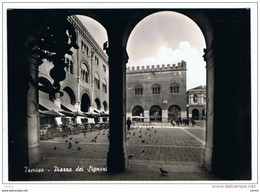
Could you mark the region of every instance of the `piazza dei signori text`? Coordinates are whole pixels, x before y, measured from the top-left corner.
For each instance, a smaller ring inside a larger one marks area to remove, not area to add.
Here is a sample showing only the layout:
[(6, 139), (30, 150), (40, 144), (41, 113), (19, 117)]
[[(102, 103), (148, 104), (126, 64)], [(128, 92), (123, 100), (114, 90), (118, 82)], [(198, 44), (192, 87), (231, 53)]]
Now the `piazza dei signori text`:
[[(89, 8), (69, 9), (7, 9), (7, 37), (8, 115), (8, 126), (5, 150), (7, 150), (4, 167), (8, 181), (121, 181), (180, 181), (245, 180), (249, 182), (252, 178), (251, 113), (251, 88), (250, 11), (247, 7), (239, 9), (179, 9), (167, 8), (135, 9), (93, 9)], [(165, 12), (170, 13), (174, 12), (191, 20), (201, 29), (205, 44), (201, 57), (205, 62), (206, 82), (187, 89), (187, 80), (191, 71), (187, 69), (194, 62), (181, 59), (174, 63), (159, 62), (155, 65), (134, 67), (128, 64), (131, 56), (127, 49), (129, 38), (136, 25), (151, 15)], [(90, 25), (84, 23), (79, 16), (89, 17), (99, 23), (105, 29), (107, 38), (101, 46), (90, 32)]]

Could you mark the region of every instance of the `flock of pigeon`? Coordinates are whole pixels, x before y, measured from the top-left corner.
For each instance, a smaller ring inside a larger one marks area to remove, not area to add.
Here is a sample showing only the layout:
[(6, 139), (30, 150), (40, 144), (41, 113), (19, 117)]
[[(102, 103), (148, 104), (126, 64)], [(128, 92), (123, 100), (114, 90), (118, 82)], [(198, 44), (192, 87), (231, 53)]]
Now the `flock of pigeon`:
[[(103, 135), (107, 135), (107, 136), (109, 140), (109, 130), (103, 130), (103, 132), (100, 130), (96, 136), (90, 141), (96, 143), (97, 141), (98, 136)], [(147, 128), (144, 133), (147, 135), (148, 133), (150, 138), (151, 136), (151, 134), (154, 133), (156, 134), (157, 133), (156, 129), (153, 128), (155, 127), (150, 127), (152, 128)], [(65, 143), (68, 144), (68, 149), (71, 149), (73, 145), (72, 146), (73, 140), (72, 142), (73, 137), (69, 137), (71, 138), (65, 140)], [(136, 132), (135, 131), (131, 132), (129, 131), (126, 139), (129, 140), (129, 136), (135, 136), (136, 134)], [(140, 136), (139, 134), (138, 138), (141, 139), (141, 143), (145, 143), (146, 142), (143, 138), (142, 140), (142, 130), (141, 129), (139, 132)], [(160, 171), (162, 176), (165, 176), (169, 173), (161, 168), (160, 167)], [(74, 140), (75, 145), (79, 144), (81, 142)], [(79, 151), (83, 149), (77, 145), (77, 150)], [(133, 155), (129, 155), (128, 158), (131, 159), (133, 158)], [(68, 135), (66, 135), (62, 137), (67, 139)], [(145, 151), (145, 149), (142, 149), (141, 153), (144, 153)], [(57, 150), (57, 148), (55, 145), (54, 150)], [(137, 129), (136, 127), (135, 129)]]
[[(153, 133), (157, 133), (156, 129), (154, 129), (154, 127), (150, 127), (152, 128), (147, 128), (144, 133), (147, 135), (148, 133), (149, 135), (150, 138), (152, 133)], [(162, 176), (167, 176), (168, 174), (169, 173), (165, 170), (161, 168), (159, 168)], [(138, 138), (141, 139), (141, 143), (145, 143), (146, 142), (143, 138), (142, 140), (142, 135), (139, 135)], [(135, 136), (135, 132), (131, 133), (130, 131), (128, 134), (129, 136), (128, 135), (127, 140), (129, 140), (129, 138), (130, 135)], [(131, 159), (133, 158), (133, 155), (129, 155), (128, 158)], [(145, 151), (146, 150), (142, 149), (141, 153), (144, 153)], [(141, 134), (142, 132), (140, 129), (139, 133)], [(154, 132), (153, 132), (153, 128), (154, 130)]]

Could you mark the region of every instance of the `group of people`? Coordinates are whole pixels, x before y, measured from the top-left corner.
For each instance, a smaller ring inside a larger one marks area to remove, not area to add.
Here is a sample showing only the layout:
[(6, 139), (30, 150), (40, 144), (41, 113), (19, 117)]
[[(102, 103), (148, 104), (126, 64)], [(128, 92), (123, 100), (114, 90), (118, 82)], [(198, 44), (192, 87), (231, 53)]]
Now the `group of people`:
[(189, 126), (190, 121), (193, 127), (195, 124), (195, 122), (193, 118), (188, 119), (184, 118), (186, 119), (182, 119), (180, 116), (176, 121), (172, 120), (171, 124), (174, 126), (177, 125), (178, 126), (184, 124), (186, 127), (186, 125)]
[[(186, 127), (186, 125), (189, 126), (190, 121), (193, 127), (195, 124), (195, 122), (193, 118), (185, 119), (187, 118), (183, 119), (180, 117), (175, 121), (173, 120), (172, 119), (171, 123), (174, 127), (177, 123), (177, 126), (184, 124)], [(131, 118), (128, 118), (126, 123), (127, 125), (127, 129), (130, 130), (131, 124), (132, 123), (130, 119)]]

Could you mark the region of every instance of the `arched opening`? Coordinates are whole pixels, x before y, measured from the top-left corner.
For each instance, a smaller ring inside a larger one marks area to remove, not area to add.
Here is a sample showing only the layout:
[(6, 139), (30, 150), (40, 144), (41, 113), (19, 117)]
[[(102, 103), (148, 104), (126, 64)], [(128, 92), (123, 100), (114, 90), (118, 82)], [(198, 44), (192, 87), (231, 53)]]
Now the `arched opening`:
[(105, 113), (108, 109), (108, 106), (106, 101), (103, 102), (103, 106)]
[(162, 110), (160, 106), (156, 105), (155, 105), (151, 107), (149, 113), (150, 117), (150, 121), (155, 122), (161, 122), (162, 120)]
[(193, 109), (192, 112), (192, 118), (195, 120), (199, 120), (199, 110), (197, 109)]
[(101, 104), (99, 99), (97, 97), (95, 100), (95, 108), (99, 110), (101, 109)]
[(181, 110), (179, 106), (175, 105), (171, 105), (168, 109), (168, 122), (172, 122), (173, 120), (176, 121), (181, 117)]
[(66, 103), (69, 103), (73, 105), (76, 103), (75, 95), (73, 90), (69, 87), (66, 87), (62, 90), (64, 91), (64, 95), (63, 95), (61, 100)]
[(39, 98), (42, 98), (47, 99), (53, 101), (55, 100), (56, 96), (54, 92), (52, 92), (53, 87), (52, 84), (47, 78), (43, 77), (39, 77)]
[(135, 121), (143, 122), (144, 120), (144, 109), (140, 106), (135, 106), (132, 110), (132, 120)]
[[(142, 19), (133, 29), (129, 37), (127, 44), (127, 52), (129, 56), (128, 68), (126, 72), (127, 82), (127, 106), (129, 115), (131, 109), (138, 104), (144, 107), (144, 124), (134, 126), (143, 133), (142, 137), (149, 141), (150, 147), (146, 150), (156, 150), (158, 143), (152, 141), (153, 133), (146, 138), (144, 129), (151, 127), (161, 128), (160, 131), (161, 135), (157, 137), (166, 146), (161, 154), (165, 159), (169, 158), (164, 154), (171, 154), (172, 149), (179, 151), (181, 147), (190, 152), (196, 154), (196, 159), (193, 160), (188, 158), (183, 161), (183, 157), (172, 156), (173, 161), (194, 162), (194, 161), (202, 163), (203, 159), (203, 151), (205, 147), (205, 129), (198, 126), (191, 126), (189, 114), (187, 117), (187, 109), (189, 105), (187, 97), (187, 91), (195, 86), (206, 85), (206, 64), (203, 58), (206, 42), (203, 33), (195, 22), (185, 15), (171, 11), (163, 11), (151, 14)], [(188, 143), (176, 146), (166, 142), (167, 138), (162, 135), (167, 135), (169, 140), (176, 140), (173, 135), (182, 134), (184, 129), (183, 139), (196, 143), (195, 145)], [(142, 88), (142, 97), (139, 96), (141, 86)], [(157, 158), (150, 158), (151, 162)], [(157, 129), (154, 133), (158, 133)], [(136, 154), (139, 158), (140, 154)], [(175, 129), (168, 129), (173, 127)]]
[(91, 105), (90, 97), (89, 97), (87, 93), (85, 93), (82, 95), (81, 102), (81, 111), (84, 112), (88, 112)]
[[(247, 167), (250, 157), (250, 138), (251, 134), (250, 130), (245, 122), (250, 121), (250, 106), (250, 102), (245, 102), (245, 98), (250, 101), (250, 88), (247, 92), (247, 86), (250, 85), (250, 75), (242, 75), (250, 73), (250, 45), (249, 35), (250, 23), (248, 20), (250, 16), (250, 10), (206, 10), (176, 10), (188, 15), (199, 23), (207, 37), (207, 48), (205, 51), (205, 60), (207, 60), (207, 104), (207, 142), (205, 153), (206, 165), (208, 169), (219, 173), (230, 178), (251, 178), (249, 173), (251, 169)], [(14, 109), (20, 102), (26, 108), (26, 102), (27, 91), (23, 90), (28, 84), (28, 82), (24, 82), (23, 77), (27, 77), (28, 72), (23, 69), (28, 62), (22, 58), (27, 56), (23, 51), (20, 53), (16, 50), (28, 50), (24, 42), (24, 38), (29, 31), (27, 27), (36, 31), (42, 29), (42, 23), (38, 24), (38, 19), (30, 20), (31, 15), (27, 14), (13, 14), (12, 19), (20, 21), (28, 19), (30, 24), (24, 23), (24, 30), (20, 31), (15, 22), (10, 22), (10, 29), (12, 33), (8, 38), (9, 44), (11, 45), (10, 52), (11, 57), (8, 58), (11, 64), (10, 69), (15, 69), (10, 71), (17, 75), (23, 74), (21, 80), (21, 88), (15, 85), (15, 79), (9, 74), (11, 82), (9, 87), (11, 91), (12, 96), (10, 100), (14, 102), (9, 111), (16, 113), (24, 117), (24, 123), (18, 120), (23, 119), (16, 114), (20, 127), (26, 134), (28, 130), (26, 118), (23, 114), (27, 114), (27, 110)], [(129, 30), (129, 23), (135, 23), (150, 14), (159, 10), (139, 10), (135, 12), (137, 10), (109, 10), (109, 14), (104, 10), (98, 10), (104, 15), (100, 18), (114, 35), (110, 35), (110, 51), (111, 61), (116, 72), (119, 72), (119, 77), (113, 77), (111, 83), (115, 84), (122, 80), (124, 73), (120, 72), (125, 65), (124, 49), (128, 38), (125, 31)], [(112, 101), (114, 109), (111, 121), (115, 122), (112, 118), (119, 118), (119, 122), (114, 124), (123, 129), (125, 124), (124, 120), (125, 114), (124, 105), (124, 86), (121, 82), (118, 87), (120, 94), (117, 94), (115, 86), (111, 86), (111, 93), (117, 96), (116, 101)], [(24, 135), (10, 120), (10, 126), (12, 128), (9, 132), (17, 143), (25, 147), (28, 142), (14, 135)], [(124, 134), (123, 130), (118, 133), (118, 128), (115, 126), (116, 131), (112, 132), (115, 144), (117, 142), (123, 145)], [(231, 99), (228, 108), (223, 112), (222, 105), (227, 99), (236, 97), (236, 102), (241, 104), (239, 108), (234, 107), (236, 103)], [(117, 154), (121, 155), (116, 162), (108, 162), (109, 165), (121, 162), (120, 157), (124, 156), (124, 152), (119, 151), (122, 153), (110, 153), (113, 158)], [(16, 148), (12, 147), (13, 140), (9, 140), (10, 148), (22, 156), (19, 151), (23, 147)], [(98, 13), (94, 10), (86, 10), (91, 14), (98, 18)], [(232, 119), (223, 126), (223, 121), (228, 116)], [(109, 15), (120, 17), (119, 21), (109, 17)], [(166, 100), (161, 100), (164, 106), (169, 102)], [(40, 16), (45, 15), (41, 12), (36, 12), (35, 16), (39, 14)], [(24, 63), (21, 68), (17, 63), (17, 61)], [(15, 96), (21, 91), (21, 99)], [(165, 118), (165, 107), (162, 107), (164, 110), (162, 114)], [(239, 79), (242, 83), (233, 84)], [(139, 13), (132, 19), (132, 14)], [(118, 24), (123, 25), (113, 30)], [(235, 110), (236, 117), (231, 117)], [(229, 139), (226, 137), (231, 135), (235, 135)], [(225, 57), (228, 52), (231, 57)], [(47, 18), (49, 22), (55, 20)], [(11, 156), (13, 164), (15, 158)], [(248, 113), (243, 111), (246, 107)], [(124, 22), (126, 17), (129, 22)], [(149, 113), (148, 108), (144, 113)], [(240, 49), (234, 49), (237, 45)], [(225, 92), (225, 95), (218, 93)], [(81, 14), (85, 11), (81, 9)], [(88, 47), (85, 52), (89, 52)], [(238, 116), (244, 120), (239, 120)], [(240, 161), (235, 160), (239, 157)], [(18, 40), (22, 40), (20, 44)], [(31, 102), (27, 102), (32, 106)], [(245, 54), (242, 52), (246, 50)], [(31, 110), (34, 108), (27, 108)], [(243, 177), (244, 172), (246, 176)]]

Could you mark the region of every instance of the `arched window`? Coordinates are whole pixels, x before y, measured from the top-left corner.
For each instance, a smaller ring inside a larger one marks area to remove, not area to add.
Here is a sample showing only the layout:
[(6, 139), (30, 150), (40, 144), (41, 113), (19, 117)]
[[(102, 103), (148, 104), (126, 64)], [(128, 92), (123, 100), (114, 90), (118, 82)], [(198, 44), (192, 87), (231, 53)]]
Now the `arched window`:
[(170, 87), (170, 93), (179, 93), (179, 86), (176, 84), (172, 84)]
[(140, 85), (135, 86), (135, 90), (134, 88), (135, 92), (135, 95), (143, 95), (143, 87)]
[(96, 107), (99, 111), (101, 108), (101, 104), (99, 99), (97, 97), (95, 100)]
[(107, 111), (108, 110), (108, 106), (106, 101), (103, 102), (104, 111)]
[(152, 88), (152, 94), (154, 94), (155, 95), (160, 94), (160, 86), (156, 84), (157, 85), (153, 85)]
[(103, 79), (102, 86), (103, 91), (106, 93), (107, 93), (107, 84), (105, 79)]
[(94, 78), (94, 83), (97, 88), (100, 89), (100, 81), (99, 76), (96, 72)]
[(89, 71), (87, 65), (88, 64), (83, 63), (81, 66), (81, 79), (85, 82), (89, 82)]

